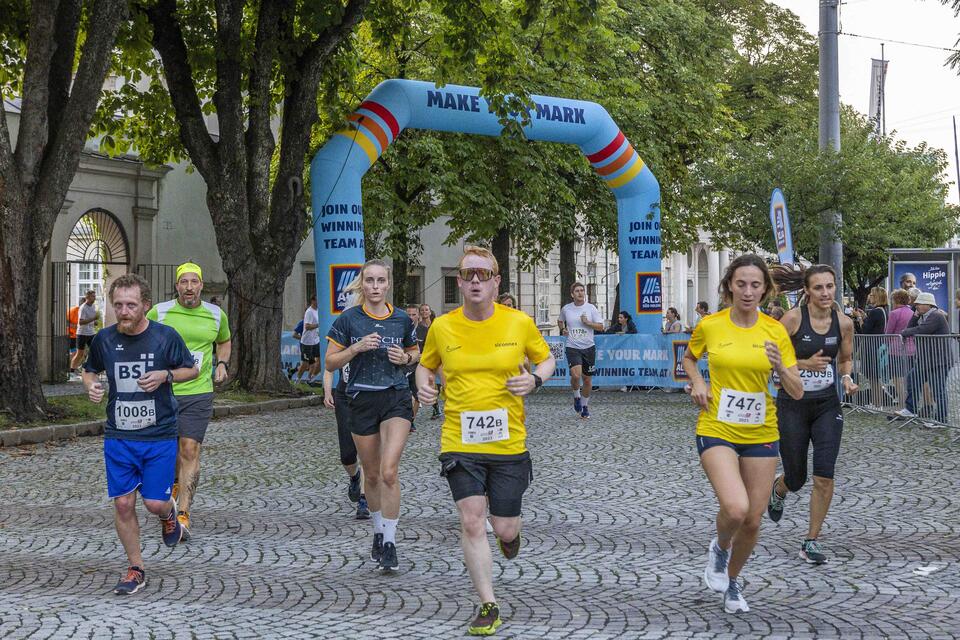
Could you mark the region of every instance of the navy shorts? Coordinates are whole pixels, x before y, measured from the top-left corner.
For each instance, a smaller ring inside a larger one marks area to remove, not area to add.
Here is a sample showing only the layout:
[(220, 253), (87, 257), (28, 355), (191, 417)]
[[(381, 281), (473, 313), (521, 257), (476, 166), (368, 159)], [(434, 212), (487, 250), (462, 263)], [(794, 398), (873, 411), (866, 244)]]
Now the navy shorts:
[(565, 354), (570, 368), (577, 366), (581, 366), (583, 375), (590, 377), (594, 375), (595, 371), (596, 351), (596, 346), (585, 349), (580, 349), (568, 347), (565, 348)]
[(127, 495), (138, 489), (144, 499), (163, 501), (170, 499), (173, 484), (178, 447), (178, 442), (176, 438), (154, 441), (140, 441), (106, 438), (104, 442), (104, 450), (108, 495), (111, 499)]
[(523, 495), (533, 478), (532, 462), (529, 453), (517, 456), (475, 455), (448, 452), (440, 455), (441, 469), (441, 476), (447, 479), (455, 502), (471, 496), (487, 496), (489, 500), (489, 510), (491, 515), (499, 517), (517, 517), (521, 515)]
[(320, 351), (319, 344), (307, 345), (301, 343), (300, 347), (301, 353), (301, 359), (303, 362), (312, 363), (320, 359)]
[(739, 444), (730, 442), (720, 438), (698, 435), (696, 438), (698, 455), (702, 455), (707, 449), (717, 446), (724, 446), (733, 449), (739, 457), (773, 457), (775, 458), (779, 456), (779, 440), (767, 443)]

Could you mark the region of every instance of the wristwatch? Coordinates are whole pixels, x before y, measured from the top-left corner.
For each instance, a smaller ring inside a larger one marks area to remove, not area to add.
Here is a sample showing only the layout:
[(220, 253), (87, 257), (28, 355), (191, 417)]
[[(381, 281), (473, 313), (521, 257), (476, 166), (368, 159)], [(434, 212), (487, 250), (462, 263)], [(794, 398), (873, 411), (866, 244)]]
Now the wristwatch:
[(166, 381), (166, 383), (172, 383), (174, 379), (174, 376), (172, 370), (167, 370)]
[(543, 386), (543, 381), (541, 377), (535, 373), (530, 374), (534, 377), (535, 383), (535, 388), (539, 388)]
[(853, 380), (853, 379), (851, 375), (849, 374), (845, 374), (840, 378), (841, 384), (844, 380), (849, 379), (852, 384)]

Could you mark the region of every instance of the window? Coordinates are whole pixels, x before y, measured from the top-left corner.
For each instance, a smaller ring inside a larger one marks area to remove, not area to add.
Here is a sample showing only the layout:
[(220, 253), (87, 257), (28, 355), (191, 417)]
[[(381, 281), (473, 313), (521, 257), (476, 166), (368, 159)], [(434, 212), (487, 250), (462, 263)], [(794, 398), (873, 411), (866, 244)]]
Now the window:
[[(316, 295), (316, 274), (312, 271), (305, 271), (304, 278), (305, 276), (304, 290), (305, 294), (304, 305), (303, 303), (304, 308), (308, 305), (310, 298)], [(319, 300), (318, 305), (319, 307)]]
[(407, 295), (407, 304), (421, 304), (423, 301), (423, 279), (421, 275), (417, 274), (412, 274), (407, 276), (407, 287), (406, 291)]
[(457, 281), (456, 275), (448, 275), (444, 277), (444, 304), (457, 305), (460, 301), (460, 292)]
[(551, 324), (550, 313), (549, 295), (542, 295), (538, 296), (537, 305), (536, 322), (541, 325), (548, 324)]
[(597, 264), (594, 262), (592, 262), (587, 265), (587, 277), (591, 279), (595, 279), (597, 275)]
[(550, 282), (551, 280), (550, 270), (549, 266), (549, 262), (536, 266), (537, 281), (542, 282)]
[(95, 290), (97, 301), (103, 301), (103, 265), (99, 263), (91, 262), (78, 263), (77, 285), (74, 300), (78, 300), (85, 295), (86, 291), (91, 290)]

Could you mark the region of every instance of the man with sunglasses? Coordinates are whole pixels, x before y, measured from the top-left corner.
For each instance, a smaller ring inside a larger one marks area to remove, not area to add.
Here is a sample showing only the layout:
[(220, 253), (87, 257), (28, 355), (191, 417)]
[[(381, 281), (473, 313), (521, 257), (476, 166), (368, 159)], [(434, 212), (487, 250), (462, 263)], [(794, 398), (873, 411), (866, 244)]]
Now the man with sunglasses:
[(575, 411), (585, 419), (590, 417), (588, 404), (592, 386), (592, 379), (596, 357), (596, 350), (594, 338), (595, 332), (604, 330), (603, 319), (598, 309), (586, 300), (586, 288), (581, 282), (575, 282), (571, 287), (570, 292), (573, 301), (562, 308), (558, 322), (562, 335), (566, 336), (566, 355), (569, 366), (571, 387), (573, 391)]
[[(492, 635), (501, 624), (499, 609), (493, 592), (491, 553), (485, 530), (488, 502), (491, 521), (501, 552), (508, 559), (514, 559), (520, 551), (522, 497), (532, 478), (532, 464), (525, 442), (525, 415), (523, 397), (540, 387), (544, 379), (552, 376), (556, 362), (531, 317), (521, 311), (494, 304), (501, 280), (495, 256), (485, 248), (468, 247), (460, 262), (457, 281), (463, 297), (463, 306), (435, 320), (428, 334), (416, 376), (420, 401), (427, 406), (436, 402), (438, 393), (432, 381), (437, 370), (442, 366), (447, 387), (445, 418), (441, 431), (441, 475), (447, 479), (459, 513), (465, 564), (481, 601), (480, 610), (468, 630), (471, 635)], [(525, 358), (536, 364), (532, 374), (523, 369)]]

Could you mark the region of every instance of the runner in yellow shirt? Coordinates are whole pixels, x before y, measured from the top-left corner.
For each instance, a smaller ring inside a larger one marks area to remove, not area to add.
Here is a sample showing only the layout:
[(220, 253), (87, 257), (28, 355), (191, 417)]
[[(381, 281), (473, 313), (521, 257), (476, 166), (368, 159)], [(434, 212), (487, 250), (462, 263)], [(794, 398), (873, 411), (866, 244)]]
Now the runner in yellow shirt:
[[(698, 452), (705, 472), (715, 491), (719, 504), (716, 526), (717, 534), (710, 543), (704, 578), (709, 589), (724, 593), (724, 609), (729, 613), (750, 611), (737, 578), (756, 544), (762, 515), (767, 506), (773, 483), (779, 452), (779, 436), (776, 407), (769, 389), (771, 373), (778, 374), (783, 391), (798, 400), (804, 395), (792, 341), (783, 325), (758, 311), (777, 291), (766, 264), (758, 255), (746, 254), (731, 262), (720, 284), (721, 297), (729, 308), (703, 318), (694, 330), (683, 360), (684, 368), (691, 380), (693, 402), (701, 408), (696, 431)], [(697, 362), (702, 355), (708, 355), (710, 385), (699, 372)]]
[[(468, 247), (459, 264), (458, 283), (464, 302), (463, 306), (434, 320), (416, 373), (419, 399), (425, 406), (436, 403), (438, 392), (432, 380), (442, 366), (446, 388), (445, 418), (441, 432), (441, 474), (447, 479), (459, 512), (465, 564), (481, 601), (479, 613), (468, 629), (470, 635), (493, 635), (502, 622), (492, 588), (492, 560), (485, 529), (488, 499), (492, 525), (502, 553), (508, 559), (514, 559), (520, 551), (522, 497), (532, 478), (532, 463), (526, 447), (524, 397), (539, 387), (555, 370), (555, 358), (529, 315), (494, 303), (501, 279), (496, 258), (485, 248)], [(537, 365), (531, 374), (522, 367), (526, 358)]]

